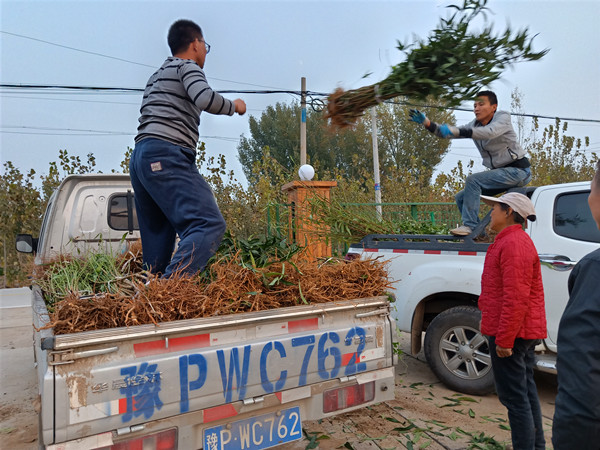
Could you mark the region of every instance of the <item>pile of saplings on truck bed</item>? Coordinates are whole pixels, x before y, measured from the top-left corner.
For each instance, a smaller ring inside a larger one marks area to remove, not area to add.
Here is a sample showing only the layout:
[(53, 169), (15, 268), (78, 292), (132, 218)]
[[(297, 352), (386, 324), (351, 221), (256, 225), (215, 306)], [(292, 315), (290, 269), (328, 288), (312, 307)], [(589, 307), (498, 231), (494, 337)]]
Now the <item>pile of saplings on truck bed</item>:
[(81, 257), (61, 256), (38, 267), (34, 274), (36, 282), (41, 289), (50, 315), (50, 322), (45, 326), (53, 329), (55, 334), (64, 334), (118, 327), (130, 326), (223, 315), (306, 304), (321, 303), (380, 296), (390, 288), (385, 264), (374, 260), (346, 260), (335, 258), (313, 261), (306, 258), (301, 247), (290, 245), (276, 237), (241, 240), (226, 236), (218, 251), (201, 274), (194, 276), (177, 275), (168, 279), (163, 279), (142, 270), (142, 249), (139, 241), (129, 247), (124, 253), (116, 255), (94, 251)]

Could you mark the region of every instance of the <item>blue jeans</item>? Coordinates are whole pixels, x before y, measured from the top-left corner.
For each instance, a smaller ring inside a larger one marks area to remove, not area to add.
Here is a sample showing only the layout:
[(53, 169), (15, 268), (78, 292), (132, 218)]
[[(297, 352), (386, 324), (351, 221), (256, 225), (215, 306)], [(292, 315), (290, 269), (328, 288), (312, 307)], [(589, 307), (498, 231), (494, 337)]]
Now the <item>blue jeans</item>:
[(497, 395), (501, 403), (507, 408), (512, 438), (512, 443), (514, 450), (520, 450), (545, 449), (545, 440), (543, 430), (541, 409), (533, 374), (533, 370), (535, 362), (534, 355), (534, 349), (539, 340), (527, 340), (519, 338), (515, 339), (512, 356), (504, 358), (499, 358), (496, 353), (495, 337), (487, 336), (489, 345)]
[[(165, 279), (178, 270), (185, 274), (193, 274), (202, 270), (221, 242), (226, 226), (211, 189), (198, 171), (195, 162), (195, 151), (158, 139), (146, 138), (136, 144), (130, 160), (130, 173), (142, 242), (144, 265), (154, 273), (161, 273)], [(180, 239), (177, 251), (173, 256), (176, 234)]]
[(456, 195), (455, 198), (459, 211), (461, 212), (463, 224), (473, 229), (476, 227), (479, 222), (478, 214), (481, 200), (479, 195), (495, 195), (500, 191), (515, 187), (519, 187), (527, 185), (531, 180), (531, 173), (529, 168), (525, 168), (505, 167), (472, 174), (467, 177), (466, 181), (465, 188)]

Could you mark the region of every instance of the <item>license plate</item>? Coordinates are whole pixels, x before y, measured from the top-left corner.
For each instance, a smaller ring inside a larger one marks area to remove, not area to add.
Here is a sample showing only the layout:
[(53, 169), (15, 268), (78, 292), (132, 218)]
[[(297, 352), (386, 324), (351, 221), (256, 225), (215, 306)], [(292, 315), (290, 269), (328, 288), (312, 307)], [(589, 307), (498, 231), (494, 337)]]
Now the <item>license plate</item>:
[(297, 440), (302, 437), (301, 419), (299, 407), (293, 407), (279, 412), (266, 414), (259, 416), (233, 422), (204, 430), (204, 450), (257, 450), (269, 448), (280, 444)]

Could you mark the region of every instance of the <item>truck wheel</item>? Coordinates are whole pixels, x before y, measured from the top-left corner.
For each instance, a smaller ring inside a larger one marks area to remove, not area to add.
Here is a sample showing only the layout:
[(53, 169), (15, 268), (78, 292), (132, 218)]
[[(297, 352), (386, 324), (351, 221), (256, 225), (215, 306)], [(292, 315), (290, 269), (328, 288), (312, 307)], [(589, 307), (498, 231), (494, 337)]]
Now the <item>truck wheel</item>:
[(482, 395), (492, 392), (494, 388), (494, 383), (488, 340), (479, 332), (480, 312), (477, 308), (468, 306), (459, 306), (444, 311), (435, 317), (427, 328), (424, 345), (424, 352), (427, 360), (434, 374), (450, 389), (469, 394)]

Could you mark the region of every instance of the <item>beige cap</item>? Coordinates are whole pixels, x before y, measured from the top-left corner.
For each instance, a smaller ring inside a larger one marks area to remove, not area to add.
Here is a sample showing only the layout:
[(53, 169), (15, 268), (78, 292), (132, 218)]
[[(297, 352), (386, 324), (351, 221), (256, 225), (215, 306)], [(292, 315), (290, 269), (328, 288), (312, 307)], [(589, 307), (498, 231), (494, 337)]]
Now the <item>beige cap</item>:
[(532, 221), (536, 221), (536, 215), (533, 203), (531, 201), (526, 195), (514, 192), (508, 192), (499, 197), (493, 197), (481, 195), (481, 199), (488, 205), (492, 206), (496, 203), (504, 203), (509, 206), (522, 217)]

